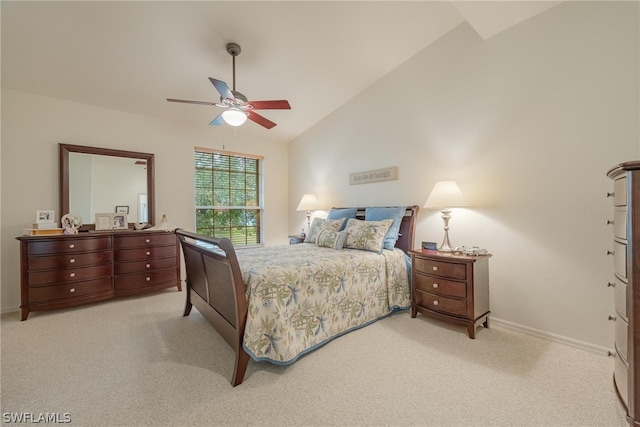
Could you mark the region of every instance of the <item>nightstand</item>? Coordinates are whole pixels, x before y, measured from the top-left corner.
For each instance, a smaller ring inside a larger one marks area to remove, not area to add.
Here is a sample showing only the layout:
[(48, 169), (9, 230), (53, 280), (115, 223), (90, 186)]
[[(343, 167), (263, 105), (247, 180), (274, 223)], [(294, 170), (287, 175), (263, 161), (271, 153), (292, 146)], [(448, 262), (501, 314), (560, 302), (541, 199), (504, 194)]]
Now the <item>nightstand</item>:
[(477, 256), (467, 256), (429, 250), (410, 250), (412, 266), (411, 317), (415, 318), (418, 312), (431, 317), (457, 324), (466, 325), (468, 334), (471, 339), (475, 339), (475, 332), (477, 324), (481, 321), (485, 328), (489, 328), (489, 297), (488, 260), (491, 255)]
[(290, 235), (289, 238), (289, 244), (291, 245), (296, 244), (303, 243), (305, 239), (306, 238), (298, 235)]

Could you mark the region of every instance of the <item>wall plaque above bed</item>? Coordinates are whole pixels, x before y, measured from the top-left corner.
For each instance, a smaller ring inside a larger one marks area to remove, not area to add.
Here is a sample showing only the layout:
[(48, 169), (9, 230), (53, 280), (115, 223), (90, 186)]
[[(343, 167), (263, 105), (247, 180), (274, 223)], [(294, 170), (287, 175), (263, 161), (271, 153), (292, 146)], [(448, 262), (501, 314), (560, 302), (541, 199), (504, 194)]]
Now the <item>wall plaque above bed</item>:
[(398, 179), (398, 166), (387, 168), (353, 173), (349, 174), (349, 185), (355, 185), (372, 183), (377, 182), (390, 181)]

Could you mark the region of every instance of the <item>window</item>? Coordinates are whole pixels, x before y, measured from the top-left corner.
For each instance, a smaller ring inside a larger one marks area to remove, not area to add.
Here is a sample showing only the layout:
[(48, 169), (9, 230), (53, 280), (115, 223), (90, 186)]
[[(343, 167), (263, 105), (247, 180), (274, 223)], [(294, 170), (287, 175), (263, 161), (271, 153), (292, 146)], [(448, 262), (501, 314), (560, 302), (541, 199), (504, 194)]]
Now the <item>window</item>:
[(262, 198), (262, 157), (222, 151), (216, 151), (196, 147), (195, 154), (195, 195), (196, 217), (196, 233), (219, 238), (225, 237), (230, 239), (234, 245), (253, 245), (262, 243), (261, 222)]

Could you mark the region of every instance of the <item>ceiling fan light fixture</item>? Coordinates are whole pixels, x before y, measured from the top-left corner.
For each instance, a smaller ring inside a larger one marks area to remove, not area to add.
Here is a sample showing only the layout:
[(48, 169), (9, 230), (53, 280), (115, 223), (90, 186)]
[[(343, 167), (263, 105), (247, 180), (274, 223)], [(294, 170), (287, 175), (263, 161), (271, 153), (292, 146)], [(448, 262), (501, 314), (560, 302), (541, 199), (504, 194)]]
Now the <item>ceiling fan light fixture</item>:
[(223, 112), (222, 113), (222, 117), (224, 121), (228, 124), (232, 126), (241, 126), (247, 119), (247, 115), (243, 112), (238, 109), (234, 108), (230, 108)]

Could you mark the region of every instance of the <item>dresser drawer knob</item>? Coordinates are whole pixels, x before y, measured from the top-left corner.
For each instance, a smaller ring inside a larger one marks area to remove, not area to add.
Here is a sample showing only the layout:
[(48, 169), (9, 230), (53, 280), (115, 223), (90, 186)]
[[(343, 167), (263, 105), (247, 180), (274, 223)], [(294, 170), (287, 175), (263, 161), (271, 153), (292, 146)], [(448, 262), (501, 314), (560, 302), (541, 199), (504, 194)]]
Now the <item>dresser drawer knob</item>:
[(616, 286), (615, 283), (609, 282), (607, 284), (608, 287), (614, 287)]
[(147, 282), (151, 280), (151, 278), (150, 277), (146, 277), (146, 280)]
[(150, 264), (146, 264), (145, 266), (146, 268), (150, 268), (151, 267)]
[(69, 244), (69, 248), (71, 249), (75, 248), (75, 244)]
[(439, 286), (439, 284), (437, 283), (433, 283), (433, 288), (438, 288)]
[(150, 243), (150, 239), (146, 239), (146, 243)]
[(433, 266), (432, 269), (434, 271), (438, 271), (439, 270), (438, 266)]
[(69, 274), (70, 279), (71, 278), (75, 277), (75, 272), (74, 274), (73, 272)]
[(150, 250), (149, 252), (148, 250), (146, 253), (147, 256), (150, 256), (151, 254)]
[(616, 223), (612, 220), (607, 220), (606, 223), (608, 225), (612, 225)]
[(75, 263), (76, 260), (73, 258), (72, 258), (68, 261), (72, 264)]
[(616, 252), (607, 250), (607, 255), (614, 255), (615, 253)]
[(69, 291), (70, 293), (74, 293), (75, 292), (75, 288), (70, 288)]
[(616, 317), (609, 315), (608, 318), (608, 320), (612, 321), (616, 321)]
[(433, 305), (437, 306), (438, 304), (439, 306), (439, 301), (437, 300), (436, 299), (433, 303)]
[(607, 193), (607, 197), (614, 197), (615, 195), (615, 193), (613, 192), (607, 192), (606, 195)]

